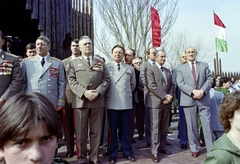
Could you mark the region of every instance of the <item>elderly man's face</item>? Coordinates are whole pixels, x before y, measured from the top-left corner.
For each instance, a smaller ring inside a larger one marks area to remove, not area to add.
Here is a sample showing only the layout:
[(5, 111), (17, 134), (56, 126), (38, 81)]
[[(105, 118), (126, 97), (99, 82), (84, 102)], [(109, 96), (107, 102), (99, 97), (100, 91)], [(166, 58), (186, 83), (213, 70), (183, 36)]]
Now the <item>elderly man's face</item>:
[(190, 48), (186, 49), (186, 52), (187, 58), (190, 62), (194, 62), (196, 58), (197, 53), (195, 49), (193, 48)]
[(138, 60), (134, 61), (133, 65), (134, 63), (134, 68), (137, 68), (135, 69), (140, 70), (140, 65), (141, 67), (142, 61), (141, 60)]
[(180, 60), (181, 64), (185, 64), (187, 61), (187, 56), (188, 55), (185, 54), (181, 55)]

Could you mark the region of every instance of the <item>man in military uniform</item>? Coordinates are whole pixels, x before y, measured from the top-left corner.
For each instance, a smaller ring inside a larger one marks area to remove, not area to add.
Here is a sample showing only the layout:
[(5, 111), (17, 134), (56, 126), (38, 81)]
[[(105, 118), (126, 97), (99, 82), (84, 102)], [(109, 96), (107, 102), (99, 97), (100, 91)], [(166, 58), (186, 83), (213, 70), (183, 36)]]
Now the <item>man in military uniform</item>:
[(58, 59), (50, 56), (49, 52), (48, 52), (50, 48), (50, 41), (47, 37), (43, 36), (41, 36), (37, 38), (36, 43), (36, 47), (37, 55), (29, 58), (24, 59), (22, 63), (22, 91), (26, 93), (37, 92), (41, 93), (42, 94), (48, 98), (53, 104), (55, 106), (56, 110), (60, 111), (64, 106), (65, 104), (65, 90), (66, 88), (64, 68), (63, 63)]
[[(67, 152), (66, 157), (71, 157), (73, 156), (74, 148), (74, 122), (73, 120), (74, 118), (72, 106), (72, 92), (68, 83), (67, 82), (66, 89), (66, 94), (65, 109), (65, 113), (66, 131), (66, 136), (67, 148)], [(71, 41), (71, 49), (72, 55), (61, 62), (63, 62), (66, 73), (69, 66), (69, 61), (76, 58), (80, 56), (81, 53), (80, 52), (78, 42), (79, 44), (79, 40), (77, 39), (75, 39)], [(67, 77), (67, 74), (66, 75)]]
[[(89, 133), (90, 145), (89, 156), (90, 164), (97, 164), (101, 163), (98, 159), (98, 147), (100, 142), (102, 126), (103, 111), (105, 106), (104, 101), (104, 94), (108, 87), (109, 83), (109, 78), (106, 71), (104, 61), (100, 58), (96, 56), (92, 55), (92, 43), (91, 39), (87, 36), (80, 37), (79, 45), (82, 56), (76, 58), (69, 61), (68, 74), (68, 79), (69, 85), (73, 93), (72, 104), (72, 108), (74, 108), (74, 111), (77, 142), (77, 150), (79, 151), (77, 155), (78, 159), (78, 163), (87, 163), (87, 139)], [(90, 128), (88, 133), (88, 127)]]
[[(122, 62), (124, 55), (124, 49), (121, 45), (117, 45), (112, 48), (112, 54), (113, 62), (107, 64), (106, 68), (108, 73), (110, 77), (110, 84), (108, 89), (105, 95), (105, 100), (107, 112), (110, 131), (109, 142), (109, 163), (116, 163), (116, 159), (118, 152), (118, 139), (120, 140), (123, 154), (123, 157), (130, 161), (134, 162), (135, 161), (130, 140), (130, 133), (129, 129), (130, 121), (130, 116), (133, 105), (132, 100), (133, 95), (132, 94), (136, 86), (136, 80), (135, 75), (134, 68)], [(118, 128), (121, 133), (118, 138)]]
[(5, 38), (2, 31), (0, 29), (0, 82), (1, 80), (0, 87), (0, 110), (2, 107), (8, 99), (9, 98), (19, 92), (21, 88), (21, 71), (18, 57), (12, 54), (7, 53), (2, 50), (2, 47), (5, 42)]

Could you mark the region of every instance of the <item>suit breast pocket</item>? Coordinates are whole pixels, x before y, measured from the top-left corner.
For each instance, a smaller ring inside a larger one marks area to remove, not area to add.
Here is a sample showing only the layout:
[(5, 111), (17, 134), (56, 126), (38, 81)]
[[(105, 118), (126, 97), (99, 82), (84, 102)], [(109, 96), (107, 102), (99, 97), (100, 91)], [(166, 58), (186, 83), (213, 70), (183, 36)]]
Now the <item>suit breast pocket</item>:
[(81, 77), (81, 78), (86, 76), (86, 68), (79, 68), (75, 70), (76, 74), (76, 76), (77, 78)]

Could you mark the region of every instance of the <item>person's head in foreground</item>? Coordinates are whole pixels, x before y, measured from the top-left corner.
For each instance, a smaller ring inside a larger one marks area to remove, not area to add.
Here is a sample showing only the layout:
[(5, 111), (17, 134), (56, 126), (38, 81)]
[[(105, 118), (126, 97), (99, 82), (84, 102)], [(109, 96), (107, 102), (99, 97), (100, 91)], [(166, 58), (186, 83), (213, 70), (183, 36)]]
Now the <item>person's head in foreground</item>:
[(61, 122), (60, 118), (52, 103), (45, 97), (39, 93), (24, 94), (20, 93), (10, 98), (0, 110), (0, 159), (3, 158), (6, 164), (28, 164), (37, 163), (52, 164), (55, 152), (55, 151), (58, 146), (58, 141), (62, 138), (63, 134)]
[(228, 133), (234, 131), (232, 132), (236, 132), (240, 133), (240, 96), (240, 91), (236, 91), (228, 95), (224, 98), (223, 102), (220, 107), (219, 119), (221, 124), (223, 125), (224, 130)]
[(224, 129), (226, 133), (215, 142), (212, 148), (212, 149), (207, 155), (205, 159), (204, 164), (227, 163), (239, 163), (240, 155), (240, 91), (235, 91), (225, 96), (221, 105), (220, 104), (219, 119), (220, 123), (223, 125), (223, 129)]

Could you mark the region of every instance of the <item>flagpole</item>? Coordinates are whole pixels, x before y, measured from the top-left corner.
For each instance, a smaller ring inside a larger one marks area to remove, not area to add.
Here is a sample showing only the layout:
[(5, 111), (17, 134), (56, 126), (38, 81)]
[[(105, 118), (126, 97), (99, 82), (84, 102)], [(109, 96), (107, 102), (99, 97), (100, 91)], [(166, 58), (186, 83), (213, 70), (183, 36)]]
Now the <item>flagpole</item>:
[(216, 75), (219, 75), (219, 64), (218, 55), (218, 51), (216, 51)]

